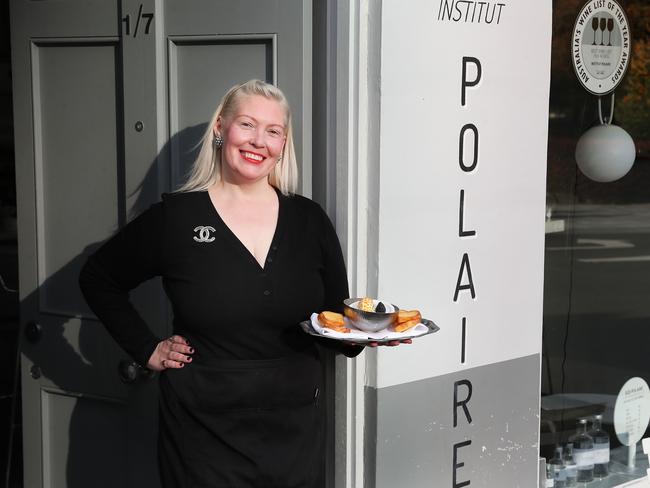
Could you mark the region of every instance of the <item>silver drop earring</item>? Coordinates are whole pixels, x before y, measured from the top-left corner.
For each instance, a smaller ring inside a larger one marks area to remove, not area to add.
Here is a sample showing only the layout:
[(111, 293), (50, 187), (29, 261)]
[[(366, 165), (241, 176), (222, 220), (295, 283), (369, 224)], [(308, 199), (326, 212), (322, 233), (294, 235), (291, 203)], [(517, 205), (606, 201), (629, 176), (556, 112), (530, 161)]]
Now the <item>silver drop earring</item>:
[(218, 134), (214, 136), (213, 143), (216, 149), (221, 149), (221, 148), (223, 144), (223, 140), (221, 136), (221, 135)]

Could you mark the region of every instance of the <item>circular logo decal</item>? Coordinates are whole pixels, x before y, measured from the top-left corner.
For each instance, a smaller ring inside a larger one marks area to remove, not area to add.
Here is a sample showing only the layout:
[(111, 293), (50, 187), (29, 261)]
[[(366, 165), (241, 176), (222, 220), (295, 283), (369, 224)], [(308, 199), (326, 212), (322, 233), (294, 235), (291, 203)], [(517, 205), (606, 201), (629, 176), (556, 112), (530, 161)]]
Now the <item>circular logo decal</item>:
[(586, 90), (595, 95), (604, 95), (614, 90), (622, 80), (629, 64), (630, 50), (630, 35), (627, 18), (621, 6), (613, 0), (592, 0), (583, 6), (575, 23), (572, 40), (572, 60), (577, 77)]

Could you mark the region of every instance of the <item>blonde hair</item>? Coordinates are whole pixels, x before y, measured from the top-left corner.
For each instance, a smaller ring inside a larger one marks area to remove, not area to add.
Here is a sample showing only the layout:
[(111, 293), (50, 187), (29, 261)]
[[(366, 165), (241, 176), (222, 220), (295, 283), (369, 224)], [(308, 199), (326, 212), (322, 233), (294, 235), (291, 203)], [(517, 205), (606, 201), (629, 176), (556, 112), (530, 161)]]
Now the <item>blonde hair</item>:
[(276, 164), (269, 176), (269, 183), (286, 195), (296, 192), (297, 187), (298, 173), (291, 121), (291, 113), (287, 99), (280, 89), (261, 80), (253, 79), (232, 87), (223, 97), (212, 117), (201, 140), (199, 153), (191, 168), (186, 182), (176, 192), (202, 191), (206, 190), (221, 179), (222, 152), (220, 148), (216, 148), (213, 141), (214, 137), (213, 129), (219, 117), (227, 120), (235, 114), (239, 103), (243, 97), (258, 95), (277, 102), (285, 109), (285, 123), (286, 137), (283, 154)]

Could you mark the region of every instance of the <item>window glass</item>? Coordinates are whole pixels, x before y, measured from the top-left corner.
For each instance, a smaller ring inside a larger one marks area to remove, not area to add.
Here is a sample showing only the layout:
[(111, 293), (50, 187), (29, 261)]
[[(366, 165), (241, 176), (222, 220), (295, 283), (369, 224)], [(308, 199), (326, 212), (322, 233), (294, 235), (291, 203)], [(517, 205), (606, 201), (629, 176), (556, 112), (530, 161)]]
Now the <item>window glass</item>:
[[(571, 473), (574, 462), (595, 466), (594, 480), (579, 486), (596, 487), (615, 486), (647, 475), (648, 459), (639, 443), (632, 453), (618, 438), (614, 430), (614, 409), (619, 392), (628, 379), (639, 378), (650, 383), (650, 24), (650, 4), (645, 0), (618, 1), (626, 12), (631, 32), (631, 61), (624, 79), (615, 90), (613, 124), (622, 128), (634, 139), (636, 159), (629, 173), (614, 182), (600, 183), (586, 177), (577, 166), (575, 155), (576, 145), (581, 135), (600, 123), (597, 97), (588, 93), (579, 82), (572, 65), (571, 50), (572, 31), (584, 1), (554, 0), (553, 39), (549, 123), (543, 341), (541, 423), (540, 449), (551, 470), (563, 465), (564, 475)], [(611, 95), (601, 98), (604, 117), (609, 115)], [(593, 33), (607, 41), (607, 22), (603, 32), (596, 29)], [(566, 459), (569, 443), (573, 444), (573, 461)], [(588, 469), (581, 469), (580, 476), (589, 477)], [(557, 448), (561, 448), (562, 460), (558, 457)]]

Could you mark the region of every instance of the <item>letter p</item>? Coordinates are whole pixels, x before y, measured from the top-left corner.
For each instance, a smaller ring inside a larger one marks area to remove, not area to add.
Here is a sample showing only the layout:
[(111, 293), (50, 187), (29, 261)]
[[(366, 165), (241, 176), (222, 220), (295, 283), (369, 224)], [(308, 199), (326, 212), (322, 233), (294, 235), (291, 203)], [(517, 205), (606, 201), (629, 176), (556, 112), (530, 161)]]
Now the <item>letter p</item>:
[[(482, 70), (480, 61), (474, 57), (468, 57), (464, 56), (462, 59), (462, 69), (461, 92), (461, 106), (465, 106), (466, 102), (466, 88), (477, 86), (481, 79)], [(467, 67), (470, 62), (476, 66), (476, 77), (472, 80), (468, 80), (468, 71)]]

